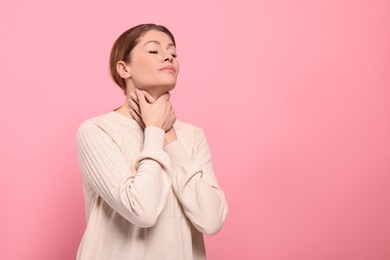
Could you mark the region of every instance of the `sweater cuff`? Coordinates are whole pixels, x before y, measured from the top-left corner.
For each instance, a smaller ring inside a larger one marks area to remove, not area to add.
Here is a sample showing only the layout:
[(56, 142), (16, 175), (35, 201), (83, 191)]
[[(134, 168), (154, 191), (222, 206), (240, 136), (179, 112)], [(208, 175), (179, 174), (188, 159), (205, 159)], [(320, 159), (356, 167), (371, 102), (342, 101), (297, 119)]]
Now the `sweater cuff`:
[(165, 135), (165, 131), (162, 129), (157, 127), (151, 126), (145, 128), (144, 133), (144, 150), (162, 150), (163, 148)]
[(145, 128), (144, 133), (144, 141), (143, 148), (138, 158), (134, 163), (133, 167), (136, 172), (142, 160), (149, 159), (153, 160), (161, 164), (164, 168), (169, 169), (170, 167), (170, 160), (168, 155), (163, 149), (165, 135), (165, 131), (161, 128), (155, 127), (150, 126)]
[(189, 162), (191, 162), (191, 158), (188, 155), (180, 141), (176, 140), (167, 145), (164, 149), (168, 154), (171, 160), (171, 163), (174, 168), (178, 167), (185, 164)]

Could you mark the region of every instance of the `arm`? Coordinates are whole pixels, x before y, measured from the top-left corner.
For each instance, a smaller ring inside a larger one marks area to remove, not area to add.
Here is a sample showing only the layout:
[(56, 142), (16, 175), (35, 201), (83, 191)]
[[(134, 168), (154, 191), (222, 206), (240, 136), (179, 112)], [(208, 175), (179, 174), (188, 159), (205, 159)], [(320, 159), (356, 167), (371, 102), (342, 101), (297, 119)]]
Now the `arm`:
[(209, 149), (207, 141), (202, 131), (198, 131), (196, 146), (193, 159), (190, 157), (184, 149), (183, 145), (177, 140), (170, 143), (164, 148), (170, 157), (172, 170), (171, 171), (172, 186), (175, 193), (182, 205), (186, 215), (197, 229), (201, 232), (210, 235), (217, 233), (222, 227), (228, 212), (228, 207), (223, 192), (219, 186), (215, 177), (214, 173)]
[(93, 188), (96, 193), (116, 211), (133, 224), (140, 227), (149, 227), (154, 225), (165, 204), (170, 186), (170, 182), (169, 178), (163, 171), (169, 164), (169, 156), (163, 151), (164, 135), (164, 130), (154, 127), (145, 128), (144, 145), (142, 150), (136, 161), (135, 169), (129, 169), (121, 151), (108, 134), (92, 122), (85, 122), (80, 127), (77, 135), (79, 164), (84, 180), (88, 182)]

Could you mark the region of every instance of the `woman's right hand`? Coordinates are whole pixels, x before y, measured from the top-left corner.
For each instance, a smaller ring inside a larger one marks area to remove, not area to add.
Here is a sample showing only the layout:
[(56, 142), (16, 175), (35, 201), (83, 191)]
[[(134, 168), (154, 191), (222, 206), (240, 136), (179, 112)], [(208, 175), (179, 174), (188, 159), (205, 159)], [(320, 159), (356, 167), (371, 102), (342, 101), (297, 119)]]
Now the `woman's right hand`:
[(166, 93), (155, 100), (150, 94), (145, 91), (136, 89), (136, 95), (138, 103), (139, 109), (138, 113), (132, 109), (131, 112), (133, 117), (140, 116), (145, 127), (152, 126), (157, 127), (162, 129), (166, 132), (172, 128), (174, 123), (176, 120), (176, 116), (171, 104), (169, 101), (170, 94)]

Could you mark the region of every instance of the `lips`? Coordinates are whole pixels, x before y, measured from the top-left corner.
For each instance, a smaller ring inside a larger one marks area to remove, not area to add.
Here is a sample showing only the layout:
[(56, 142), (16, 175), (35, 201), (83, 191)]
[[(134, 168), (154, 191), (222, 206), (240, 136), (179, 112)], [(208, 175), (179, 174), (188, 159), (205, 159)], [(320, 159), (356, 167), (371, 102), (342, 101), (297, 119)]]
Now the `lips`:
[(161, 67), (160, 71), (167, 71), (176, 72), (176, 70), (174, 66), (166, 66), (162, 68)]

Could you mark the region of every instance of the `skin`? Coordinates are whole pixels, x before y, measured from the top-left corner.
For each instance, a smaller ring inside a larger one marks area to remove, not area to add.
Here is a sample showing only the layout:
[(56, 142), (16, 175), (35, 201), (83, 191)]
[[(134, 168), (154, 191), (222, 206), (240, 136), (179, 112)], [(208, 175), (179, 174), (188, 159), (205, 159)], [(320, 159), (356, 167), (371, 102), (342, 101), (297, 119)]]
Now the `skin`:
[(165, 146), (176, 140), (176, 133), (173, 124), (176, 119), (175, 113), (169, 100), (170, 96), (169, 91), (173, 90), (176, 84), (179, 68), (179, 64), (176, 58), (176, 49), (168, 35), (159, 31), (152, 30), (147, 32), (139, 39), (139, 43), (135, 46), (130, 55), (130, 62), (119, 61), (117, 64), (117, 70), (120, 76), (126, 80), (126, 99), (123, 105), (116, 110), (118, 112), (137, 121), (143, 129), (149, 126), (161, 128), (166, 132), (165, 137)]

